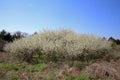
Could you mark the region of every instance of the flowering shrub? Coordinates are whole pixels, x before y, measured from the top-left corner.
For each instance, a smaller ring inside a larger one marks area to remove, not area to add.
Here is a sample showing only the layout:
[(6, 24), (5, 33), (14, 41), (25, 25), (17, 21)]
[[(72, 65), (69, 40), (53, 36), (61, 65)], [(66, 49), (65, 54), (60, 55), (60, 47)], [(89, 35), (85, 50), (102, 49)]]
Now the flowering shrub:
[[(89, 52), (92, 51), (106, 50), (110, 49), (111, 45), (108, 41), (90, 34), (78, 34), (71, 30), (65, 29), (61, 29), (63, 30), (49, 31), (51, 30), (41, 32), (38, 34), (33, 35), (29, 37), (23, 38), (20, 39), (6, 45), (4, 49), (6, 51), (14, 54), (15, 55), (16, 55), (22, 59), (26, 55), (33, 55), (34, 53), (45, 55), (49, 57), (55, 56), (60, 57), (67, 57), (69, 56), (74, 57), (80, 55), (85, 55), (83, 56), (89, 55)], [(94, 55), (96, 55), (99, 53), (95, 52), (94, 51)]]

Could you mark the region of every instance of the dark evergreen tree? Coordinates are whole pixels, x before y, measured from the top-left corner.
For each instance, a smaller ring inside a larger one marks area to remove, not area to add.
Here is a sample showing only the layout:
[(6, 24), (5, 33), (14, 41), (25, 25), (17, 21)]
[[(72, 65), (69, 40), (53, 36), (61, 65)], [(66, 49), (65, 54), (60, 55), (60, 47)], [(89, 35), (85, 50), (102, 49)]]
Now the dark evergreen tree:
[(4, 30), (3, 29), (0, 33), (0, 37), (3, 41), (7, 32)]
[(117, 45), (120, 45), (120, 40), (118, 38), (116, 41)]
[(13, 42), (12, 37), (10, 33), (7, 33), (4, 38), (4, 40), (8, 42), (12, 42), (12, 40)]

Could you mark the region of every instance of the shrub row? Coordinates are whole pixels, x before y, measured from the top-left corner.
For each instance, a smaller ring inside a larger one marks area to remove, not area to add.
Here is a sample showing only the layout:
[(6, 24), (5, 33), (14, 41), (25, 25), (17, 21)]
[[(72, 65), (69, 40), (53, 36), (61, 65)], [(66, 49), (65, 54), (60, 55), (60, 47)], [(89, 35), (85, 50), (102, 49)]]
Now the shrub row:
[(45, 55), (49, 58), (52, 56), (58, 57), (61, 58), (75, 57), (79, 55), (80, 56), (86, 56), (91, 55), (90, 52), (93, 51), (92, 54), (92, 55), (96, 55), (100, 53), (98, 52), (102, 50), (107, 50), (111, 48), (111, 43), (106, 40), (99, 37), (93, 36), (95, 35), (87, 34), (78, 34), (71, 30), (66, 29), (62, 29), (60, 30), (56, 30), (54, 31), (48, 30), (41, 32), (38, 34), (33, 35), (29, 37), (23, 38), (20, 39), (6, 45), (4, 49), (6, 51), (12, 53), (17, 56), (21, 59), (23, 59), (21, 60), (29, 58), (31, 59), (34, 54)]

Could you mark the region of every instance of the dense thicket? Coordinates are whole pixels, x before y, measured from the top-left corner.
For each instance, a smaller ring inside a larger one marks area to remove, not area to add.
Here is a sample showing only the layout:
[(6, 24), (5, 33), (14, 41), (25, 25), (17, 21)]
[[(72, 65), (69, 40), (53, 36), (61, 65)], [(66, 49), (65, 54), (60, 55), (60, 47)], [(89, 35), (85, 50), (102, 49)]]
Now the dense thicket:
[(72, 58), (79, 57), (81, 59), (87, 57), (87, 60), (92, 54), (92, 57), (96, 58), (101, 56), (101, 54), (104, 54), (106, 50), (108, 50), (110, 48), (111, 44), (106, 40), (102, 38), (94, 36), (95, 35), (87, 34), (78, 34), (71, 30), (63, 29), (64, 30), (49, 31), (51, 30), (45, 31), (44, 31), (35, 35), (26, 38), (22, 38), (6, 45), (5, 50), (11, 53), (13, 53), (22, 59), (26, 59), (27, 58), (31, 59), (32, 55), (38, 53), (36, 54), (48, 56), (53, 58), (53, 56), (59, 58)]

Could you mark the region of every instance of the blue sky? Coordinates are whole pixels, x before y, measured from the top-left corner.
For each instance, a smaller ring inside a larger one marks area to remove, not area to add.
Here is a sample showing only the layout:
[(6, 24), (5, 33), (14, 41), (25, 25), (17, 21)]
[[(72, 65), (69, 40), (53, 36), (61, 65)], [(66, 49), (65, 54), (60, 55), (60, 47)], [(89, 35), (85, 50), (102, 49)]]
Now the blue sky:
[(103, 36), (108, 37), (112, 36), (120, 39), (120, 0), (0, 0), (0, 31), (3, 29), (10, 32), (20, 31), (29, 33), (31, 34), (37, 31), (37, 32), (44, 29), (51, 29), (68, 28), (72, 29), (77, 32), (82, 33), (90, 33), (103, 37)]

